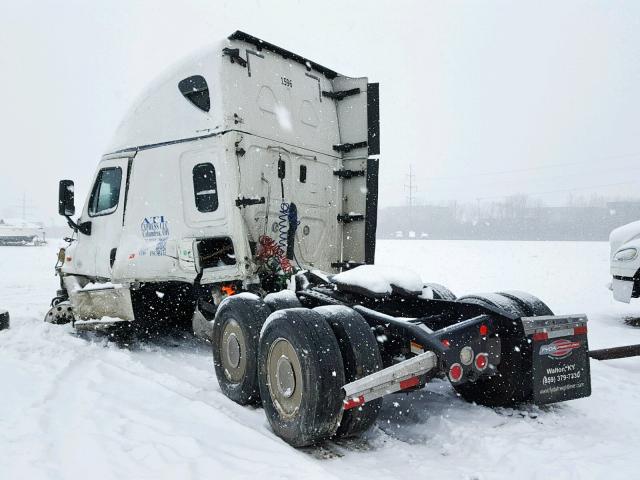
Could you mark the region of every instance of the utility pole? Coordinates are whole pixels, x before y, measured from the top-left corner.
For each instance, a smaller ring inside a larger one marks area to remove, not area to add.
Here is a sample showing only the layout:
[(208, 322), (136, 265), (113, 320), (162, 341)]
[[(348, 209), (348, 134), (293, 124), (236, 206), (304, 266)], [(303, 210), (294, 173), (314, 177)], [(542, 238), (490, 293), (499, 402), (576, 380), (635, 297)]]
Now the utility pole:
[(23, 193), (22, 198), (20, 204), (15, 204), (10, 206), (12, 212), (21, 211), (22, 215), (22, 220), (26, 221), (27, 217), (27, 210), (32, 210), (34, 207), (30, 205), (27, 205), (26, 193)]
[(408, 190), (407, 202), (408, 204), (408, 224), (409, 222), (408, 231), (413, 230), (413, 217), (414, 197), (414, 193), (417, 188), (414, 181), (415, 175), (413, 174), (412, 165), (409, 165), (408, 184), (403, 185), (407, 191)]

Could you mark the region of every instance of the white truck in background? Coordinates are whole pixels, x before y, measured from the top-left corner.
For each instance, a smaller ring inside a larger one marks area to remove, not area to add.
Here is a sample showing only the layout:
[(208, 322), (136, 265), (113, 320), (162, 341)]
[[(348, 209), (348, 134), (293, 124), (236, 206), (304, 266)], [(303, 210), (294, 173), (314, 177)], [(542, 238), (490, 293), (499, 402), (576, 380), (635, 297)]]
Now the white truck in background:
[(640, 221), (636, 221), (622, 226), (613, 230), (610, 235), (609, 239), (610, 247), (610, 269), (612, 277), (611, 288), (615, 300), (626, 303), (630, 303), (631, 299), (640, 297)]
[(39, 246), (46, 244), (46, 235), (43, 225), (40, 223), (29, 222), (23, 219), (14, 219), (0, 218), (0, 246), (24, 246), (28, 245)]

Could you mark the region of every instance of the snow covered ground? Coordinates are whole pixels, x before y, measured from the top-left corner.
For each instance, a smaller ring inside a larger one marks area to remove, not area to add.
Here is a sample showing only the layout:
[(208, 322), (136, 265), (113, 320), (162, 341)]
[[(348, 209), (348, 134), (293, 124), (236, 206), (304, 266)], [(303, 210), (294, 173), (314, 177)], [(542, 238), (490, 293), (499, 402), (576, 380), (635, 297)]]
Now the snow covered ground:
[[(420, 392), (388, 398), (376, 427), (361, 440), (307, 451), (292, 450), (272, 433), (261, 410), (239, 406), (226, 399), (217, 387), (209, 348), (193, 339), (167, 340), (126, 348), (73, 335), (70, 326), (49, 326), (41, 322), (57, 283), (53, 273), (55, 245), (40, 248), (0, 247), (0, 307), (11, 311), (11, 330), (0, 332), (0, 479), (245, 478), (417, 478), (635, 478), (639, 476), (640, 422), (640, 358), (592, 363), (593, 397), (541, 409), (495, 410), (468, 404), (456, 397), (447, 382), (436, 381)], [(640, 342), (640, 329), (625, 325), (625, 317), (640, 317), (640, 304), (623, 305), (614, 302), (608, 289), (608, 247), (606, 243), (539, 242), (379, 241), (377, 262), (414, 269), (426, 280), (445, 284), (458, 294), (514, 289), (529, 291), (544, 299), (556, 313), (587, 313), (589, 317), (589, 341), (593, 348)]]

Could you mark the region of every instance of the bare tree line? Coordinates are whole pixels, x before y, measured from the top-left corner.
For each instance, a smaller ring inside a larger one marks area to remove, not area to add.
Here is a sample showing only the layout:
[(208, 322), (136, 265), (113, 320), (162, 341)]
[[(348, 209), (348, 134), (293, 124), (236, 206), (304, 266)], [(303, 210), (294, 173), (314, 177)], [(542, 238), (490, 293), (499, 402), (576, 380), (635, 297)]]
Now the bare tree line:
[(475, 239), (533, 240), (607, 240), (611, 230), (621, 225), (640, 219), (640, 199), (630, 198), (617, 198), (598, 195), (570, 195), (561, 206), (550, 206), (538, 198), (525, 195), (512, 195), (499, 200), (490, 201), (484, 200), (469, 203), (451, 202), (444, 204), (430, 204), (380, 208), (378, 218), (378, 237), (385, 238)]

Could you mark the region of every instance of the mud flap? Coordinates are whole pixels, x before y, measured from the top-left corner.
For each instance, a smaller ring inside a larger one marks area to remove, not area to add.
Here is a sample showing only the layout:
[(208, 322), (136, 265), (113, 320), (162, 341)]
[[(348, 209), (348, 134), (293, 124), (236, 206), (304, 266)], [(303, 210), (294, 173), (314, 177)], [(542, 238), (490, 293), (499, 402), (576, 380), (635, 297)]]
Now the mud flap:
[(565, 401), (590, 396), (591, 392), (590, 373), (587, 333), (587, 317), (583, 315), (572, 315), (568, 316), (551, 316), (529, 317), (521, 318), (527, 337), (532, 343), (532, 371), (533, 403), (540, 405)]

